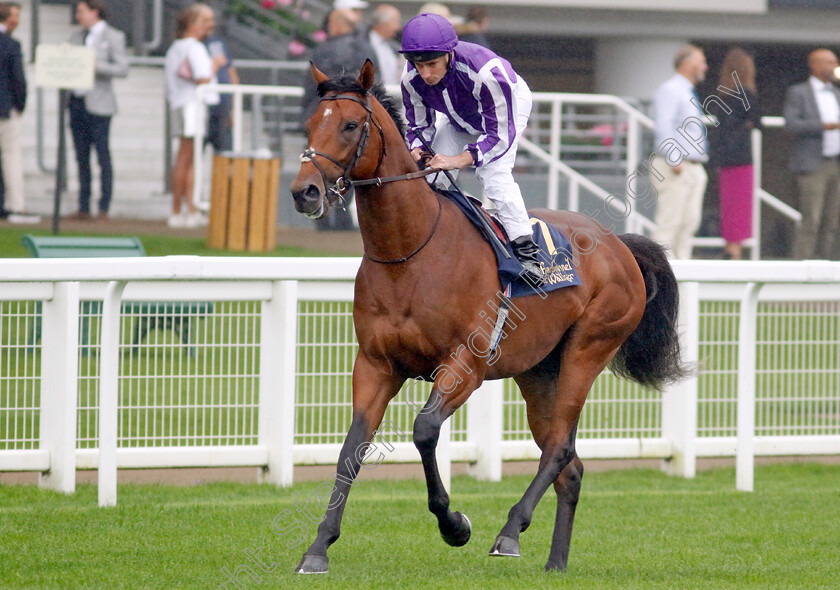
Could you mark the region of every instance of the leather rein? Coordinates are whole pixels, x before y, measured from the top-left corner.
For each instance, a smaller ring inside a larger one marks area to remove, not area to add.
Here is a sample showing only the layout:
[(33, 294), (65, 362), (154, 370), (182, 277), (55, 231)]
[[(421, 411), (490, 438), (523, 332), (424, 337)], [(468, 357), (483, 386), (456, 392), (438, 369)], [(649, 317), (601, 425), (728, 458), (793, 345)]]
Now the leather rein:
[[(326, 203), (330, 206), (345, 210), (347, 203), (344, 197), (351, 187), (381, 185), (387, 183), (421, 178), (441, 171), (434, 168), (393, 176), (356, 180), (349, 179), (350, 174), (365, 151), (370, 134), (370, 122), (373, 121), (379, 133), (381, 147), (376, 168), (381, 164), (386, 154), (384, 131), (373, 116), (369, 103), (351, 94), (340, 94), (321, 98), (321, 101), (330, 100), (350, 100), (362, 106), (367, 112), (361, 136), (354, 155), (347, 165), (332, 156), (308, 147), (299, 156), (301, 163), (311, 162), (319, 172), (327, 192)], [(409, 255), (395, 259), (384, 260), (375, 258), (364, 252), (365, 257), (374, 262), (382, 264), (397, 264), (405, 262), (417, 254), (430, 242), (436, 231), (440, 220), (442, 208), (439, 195), (435, 192), (438, 197), (439, 209), (431, 231), (423, 243)], [(330, 186), (325, 172), (315, 159), (316, 156), (320, 156), (339, 168), (342, 172), (338, 179)]]

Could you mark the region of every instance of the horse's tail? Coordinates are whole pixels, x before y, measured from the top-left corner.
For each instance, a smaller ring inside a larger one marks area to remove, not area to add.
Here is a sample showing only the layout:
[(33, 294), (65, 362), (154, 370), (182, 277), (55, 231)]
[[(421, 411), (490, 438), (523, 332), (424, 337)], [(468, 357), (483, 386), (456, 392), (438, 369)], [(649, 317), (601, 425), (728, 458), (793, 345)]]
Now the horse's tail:
[(633, 380), (647, 387), (661, 389), (663, 385), (677, 381), (691, 374), (692, 368), (682, 363), (677, 325), (679, 300), (678, 283), (663, 248), (652, 240), (638, 234), (625, 234), (618, 237), (631, 251), (643, 275), (647, 294), (646, 304), (642, 319), (635, 330), (620, 348), (609, 367), (616, 375)]

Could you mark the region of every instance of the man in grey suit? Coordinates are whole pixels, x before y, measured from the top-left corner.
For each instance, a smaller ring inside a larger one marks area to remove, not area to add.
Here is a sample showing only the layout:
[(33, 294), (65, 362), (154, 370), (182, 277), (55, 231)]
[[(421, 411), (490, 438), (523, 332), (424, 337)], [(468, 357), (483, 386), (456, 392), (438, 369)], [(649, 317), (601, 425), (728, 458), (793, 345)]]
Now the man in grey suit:
[(78, 213), (74, 217), (78, 219), (90, 219), (91, 175), (90, 157), (91, 147), (95, 148), (100, 168), (101, 182), (101, 196), (98, 207), (98, 219), (107, 219), (113, 188), (113, 175), (109, 145), (110, 118), (117, 113), (116, 99), (112, 86), (112, 78), (126, 77), (128, 73), (128, 64), (125, 47), (125, 35), (105, 22), (105, 10), (102, 0), (81, 0), (76, 3), (76, 19), (82, 28), (71, 36), (70, 43), (78, 45), (85, 45), (95, 51), (95, 77), (93, 89), (73, 92), (69, 105), (71, 129), (78, 167), (80, 188)]
[(831, 258), (836, 234), (840, 225), (840, 160), (840, 91), (831, 83), (835, 80), (834, 71), (838, 66), (838, 57), (829, 49), (816, 49), (808, 55), (811, 75), (807, 81), (790, 87), (787, 93), (784, 106), (785, 127), (794, 135), (796, 140), (790, 155), (789, 169), (797, 174), (799, 190), (799, 208), (803, 216), (802, 225), (794, 243), (794, 257), (798, 259)]

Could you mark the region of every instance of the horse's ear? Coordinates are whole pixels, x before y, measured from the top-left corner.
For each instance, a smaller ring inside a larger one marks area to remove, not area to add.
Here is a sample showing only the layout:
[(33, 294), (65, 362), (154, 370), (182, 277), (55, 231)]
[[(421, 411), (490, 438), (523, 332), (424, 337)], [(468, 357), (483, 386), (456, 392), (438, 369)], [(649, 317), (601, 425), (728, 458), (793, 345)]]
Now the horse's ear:
[(368, 90), (374, 85), (375, 71), (374, 65), (370, 59), (366, 59), (365, 63), (361, 69), (358, 81), (362, 87)]
[(329, 77), (318, 69), (312, 61), (310, 61), (310, 70), (311, 74), (316, 82), (316, 84), (320, 84), (330, 79)]

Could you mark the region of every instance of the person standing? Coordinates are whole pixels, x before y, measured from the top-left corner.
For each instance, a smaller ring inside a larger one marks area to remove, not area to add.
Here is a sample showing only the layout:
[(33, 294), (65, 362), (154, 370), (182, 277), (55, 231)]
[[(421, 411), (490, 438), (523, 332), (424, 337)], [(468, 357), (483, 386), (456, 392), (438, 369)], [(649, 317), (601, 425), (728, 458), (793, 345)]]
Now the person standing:
[[(328, 38), (314, 49), (311, 60), (321, 71), (329, 76), (347, 75), (360, 70), (366, 59), (371, 59), (375, 67), (377, 82), (381, 79), (380, 68), (375, 52), (365, 37), (357, 31), (355, 14), (359, 9), (336, 8), (328, 15), (327, 30)], [(320, 99), (317, 94), (317, 88), (313, 78), (307, 70), (303, 79), (304, 94), (302, 100), (303, 121), (308, 120), (316, 109)], [(349, 2), (341, 3), (337, 0), (334, 6), (353, 5)]]
[[(179, 138), (179, 146), (172, 174), (172, 213), (167, 222), (170, 227), (199, 227), (206, 224), (207, 220), (197, 209), (192, 199), (194, 179), (194, 141), (199, 125), (206, 125), (206, 119), (199, 121), (196, 101), (197, 85), (215, 81), (215, 73), (228, 62), (224, 54), (211, 58), (205, 46), (201, 41), (215, 25), (213, 10), (204, 3), (196, 3), (179, 12), (176, 24), (176, 39), (167, 51), (165, 59), (165, 70), (167, 93), (172, 121), (172, 135)], [(218, 94), (209, 92), (204, 95), (204, 102), (211, 106), (219, 102)]]
[(489, 18), (485, 7), (477, 5), (469, 7), (466, 16), (465, 23), (456, 29), (461, 40), (481, 45), (490, 49), (490, 46), (486, 34), (489, 29)]
[(22, 133), (22, 113), (26, 107), (27, 90), (20, 42), (10, 37), (19, 23), (20, 13), (20, 4), (13, 2), (2, 2), (0, 6), (0, 72), (0, 156), (2, 163), (6, 202), (4, 206), (8, 208), (8, 220), (12, 223), (36, 223), (40, 218), (26, 214), (21, 137)]
[[(209, 106), (209, 115), (207, 140), (213, 147), (216, 153), (232, 150), (232, 122), (231, 115), (233, 99), (232, 95), (228, 93), (221, 93), (218, 104)], [(225, 43), (221, 37), (215, 36), (215, 20), (212, 28), (203, 41), (212, 59), (222, 54), (227, 62), (216, 71), (217, 83), (222, 84), (231, 84), (238, 85), (240, 80), (237, 70), (232, 64), (232, 57)]]
[[(454, 177), (459, 169), (474, 166), (487, 198), (495, 205), (517, 258), (521, 262), (530, 283), (541, 284), (543, 279), (542, 267), (537, 258), (538, 248), (533, 240), (531, 226), (520, 189), (512, 173), (519, 141), (528, 121), (532, 105), (531, 92), (525, 80), (515, 72), (509, 62), (482, 46), (459, 41), (453, 25), (441, 15), (423, 13), (411, 19), (404, 28), (401, 52), (408, 62), (402, 77), (402, 95), (407, 123), (406, 139), (416, 162), (425, 158), (424, 140), (437, 153), (427, 162), (431, 167), (451, 171)], [(445, 178), (439, 178), (442, 187), (449, 183)]]
[(124, 33), (106, 23), (105, 7), (102, 0), (81, 0), (76, 3), (75, 17), (82, 28), (71, 35), (69, 42), (75, 45), (83, 45), (93, 50), (95, 55), (95, 71), (94, 86), (88, 90), (77, 90), (71, 94), (69, 103), (70, 127), (77, 161), (79, 182), (79, 208), (74, 218), (85, 220), (91, 218), (91, 148), (95, 149), (100, 169), (100, 183), (101, 189), (97, 219), (103, 220), (107, 219), (113, 192), (113, 171), (109, 143), (111, 119), (117, 112), (117, 103), (111, 80), (124, 77), (128, 76), (128, 62), (126, 53)]
[[(719, 125), (712, 144), (712, 158), (718, 166), (718, 179), (720, 202), (721, 234), (725, 241), (725, 251), (727, 259), (738, 260), (742, 258), (742, 242), (752, 236), (754, 187), (751, 130), (761, 127), (761, 114), (756, 96), (755, 75), (755, 65), (751, 55), (737, 46), (728, 52), (721, 67), (720, 80), (717, 92), (718, 98), (729, 106), (730, 111), (719, 116)], [(733, 88), (738, 90), (739, 97), (735, 98), (724, 90)]]
[(840, 180), (840, 92), (832, 83), (835, 79), (834, 71), (838, 66), (837, 56), (830, 50), (822, 48), (811, 52), (808, 59), (811, 75), (807, 81), (790, 87), (787, 92), (784, 105), (785, 128), (794, 135), (795, 141), (790, 155), (788, 168), (796, 174), (799, 191), (799, 208), (802, 214), (802, 225), (795, 239), (793, 256), (798, 259), (831, 258), (837, 233), (840, 228), (840, 196), (837, 191)]
[(375, 52), (380, 69), (379, 76), (382, 83), (387, 86), (399, 85), (404, 64), (404, 60), (393, 45), (393, 40), (402, 27), (401, 20), (401, 14), (397, 8), (389, 4), (381, 4), (374, 11), (372, 17), (372, 24), (368, 36), (368, 41)]
[[(654, 96), (656, 154), (652, 161), (651, 180), (658, 193), (653, 239), (669, 249), (672, 257), (678, 259), (689, 259), (692, 255), (692, 239), (701, 222), (703, 198), (707, 183), (707, 175), (703, 164), (708, 161), (708, 148), (701, 104), (695, 90), (695, 85), (704, 80), (708, 67), (704, 53), (698, 46), (686, 45), (678, 50), (674, 58), (675, 74), (659, 87)], [(701, 138), (694, 143), (690, 142), (681, 147), (675, 147), (672, 138), (681, 136), (680, 130), (690, 136)]]

